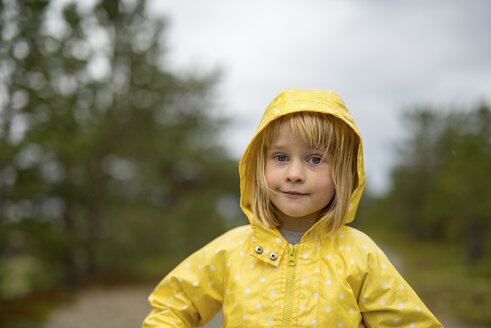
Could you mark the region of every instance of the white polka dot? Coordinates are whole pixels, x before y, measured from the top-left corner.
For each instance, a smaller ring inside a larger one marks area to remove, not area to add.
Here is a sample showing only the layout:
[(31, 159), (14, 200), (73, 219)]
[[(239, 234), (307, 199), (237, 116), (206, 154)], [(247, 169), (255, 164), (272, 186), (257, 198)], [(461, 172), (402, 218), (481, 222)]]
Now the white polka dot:
[(256, 237), (253, 236), (251, 239), (254, 243), (256, 241)]
[(156, 320), (152, 319), (154, 320), (151, 320), (151, 323), (156, 323)]
[(235, 277), (236, 280), (239, 280), (240, 278), (239, 274), (238, 276), (237, 274)]
[(344, 237), (344, 234), (339, 234), (339, 237), (342, 238)]
[(301, 104), (300, 107), (303, 108), (308, 107), (304, 104)]
[(320, 269), (319, 268), (315, 268), (315, 272), (318, 273), (320, 272)]
[(384, 270), (386, 268), (386, 264), (384, 263), (382, 263), (381, 266)]
[(415, 324), (414, 323), (411, 323), (408, 325), (412, 328), (416, 327), (415, 326)]
[(183, 307), (182, 305), (182, 310), (188, 309), (187, 308), (187, 306), (185, 304)]
[(209, 287), (212, 287), (212, 283), (210, 281), (208, 284)]
[(275, 296), (276, 294), (275, 290), (273, 290), (270, 292), (271, 296)]
[(304, 311), (305, 310), (305, 306), (302, 305), (299, 307), (300, 311)]
[(380, 302), (380, 306), (381, 304), (382, 306), (386, 304), (385, 300), (381, 300)]
[(257, 303), (256, 307), (258, 308), (258, 309), (262, 307), (261, 303)]
[(278, 114), (280, 113), (280, 110), (277, 110), (273, 113)]
[(307, 254), (303, 254), (303, 259), (307, 259), (308, 257), (308, 255)]
[(394, 323), (398, 323), (399, 321), (398, 317), (397, 319), (396, 317), (393, 321)]
[(317, 321), (315, 320), (313, 320), (312, 323), (313, 326), (316, 326), (317, 325)]
[(215, 271), (215, 266), (213, 265), (211, 265), (210, 268), (211, 271)]
[(249, 294), (250, 293), (250, 289), (248, 287), (245, 291), (246, 294)]
[(198, 269), (201, 270), (202, 266), (202, 264), (199, 264)]
[(326, 312), (331, 312), (331, 307), (327, 306), (325, 309)]
[(227, 263), (227, 268), (230, 268), (231, 264), (232, 263)]
[(401, 303), (399, 303), (398, 307), (402, 309), (403, 307), (404, 309), (404, 305)]
[(338, 327), (342, 327), (343, 325), (343, 323), (342, 322), (338, 322)]
[(341, 299), (344, 299), (344, 294), (340, 293), (342, 294), (339, 294), (339, 298)]
[(316, 246), (317, 249), (320, 249), (321, 247), (320, 243), (319, 245), (318, 243)]
[(385, 281), (383, 281), (382, 284), (383, 287), (386, 287), (387, 286), (387, 282)]
[(245, 320), (247, 320), (247, 316), (245, 315), (243, 315), (242, 319)]
[(178, 281), (181, 282), (183, 281), (182, 277), (178, 277)]
[(400, 291), (401, 290), (405, 289), (404, 288), (404, 287), (401, 283), (399, 286)]
[(271, 317), (269, 317), (268, 320), (269, 322), (273, 322), (273, 318)]
[(350, 247), (346, 247), (346, 250), (349, 251), (352, 249)]
[(327, 259), (329, 260), (333, 257), (331, 255), (327, 255), (326, 258)]
[(276, 238), (276, 242), (281, 243), (282, 239), (281, 241), (281, 238), (277, 237), (279, 238)]
[(369, 248), (365, 245), (361, 246), (365, 249)]
[(241, 241), (237, 244), (240, 245), (241, 245), (245, 242), (243, 241)]
[(208, 248), (205, 248), (204, 251), (205, 253), (208, 252)]
[(320, 102), (320, 100), (316, 99), (315, 98), (314, 102)]
[(301, 284), (306, 284), (307, 282), (307, 280), (306, 279), (302, 279), (301, 282)]
[(254, 264), (250, 264), (249, 268), (252, 269), (256, 268), (255, 267)]
[(318, 299), (319, 295), (320, 294), (316, 293), (313, 295), (314, 299)]
[(245, 254), (242, 250), (240, 253), (240, 256), (245, 256)]
[(229, 294), (230, 294), (230, 289), (227, 288), (226, 293)]
[(186, 263), (185, 265), (188, 269), (190, 267), (190, 263)]
[(197, 280), (196, 282), (195, 280), (192, 284), (193, 286), (197, 286), (198, 284)]
[(230, 241), (230, 237), (227, 237), (226, 240), (228, 243)]
[(236, 300), (233, 305), (235, 307), (237, 304)]
[(367, 302), (367, 299), (366, 298), (362, 298), (362, 302), (365, 303)]
[(340, 246), (339, 249), (340, 250), (344, 250), (344, 246)]
[(419, 306), (417, 306), (416, 309), (418, 312), (421, 311), (421, 307)]
[(350, 263), (353, 264), (355, 263), (354, 259), (350, 259)]
[(340, 268), (338, 271), (339, 274), (342, 274), (342, 270)]
[(331, 280), (327, 280), (326, 283), (327, 285), (331, 285), (332, 283), (332, 281)]
[(264, 283), (266, 279), (263, 277), (261, 277), (260, 280), (261, 283)]
[(292, 99), (288, 99), (288, 102), (292, 102), (294, 100)]
[(350, 309), (349, 312), (350, 314), (354, 314), (355, 313), (354, 309)]

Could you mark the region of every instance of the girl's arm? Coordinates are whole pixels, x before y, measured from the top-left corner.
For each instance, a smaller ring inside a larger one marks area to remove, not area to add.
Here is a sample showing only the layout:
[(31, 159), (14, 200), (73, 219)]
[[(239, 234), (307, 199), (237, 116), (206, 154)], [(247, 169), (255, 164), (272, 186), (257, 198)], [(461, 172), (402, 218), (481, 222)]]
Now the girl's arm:
[(367, 246), (365, 267), (361, 277), (361, 286), (358, 299), (359, 307), (366, 325), (370, 327), (443, 327), (424, 304), (414, 291), (396, 270), (382, 251), (373, 242)]
[(223, 287), (225, 271), (225, 250), (219, 250), (216, 246), (217, 241), (213, 241), (207, 246), (193, 254), (180, 264), (161, 281), (150, 295), (148, 299), (152, 307), (150, 314), (145, 318), (142, 328), (185, 327), (192, 327), (204, 324), (213, 318), (220, 309), (223, 301)]

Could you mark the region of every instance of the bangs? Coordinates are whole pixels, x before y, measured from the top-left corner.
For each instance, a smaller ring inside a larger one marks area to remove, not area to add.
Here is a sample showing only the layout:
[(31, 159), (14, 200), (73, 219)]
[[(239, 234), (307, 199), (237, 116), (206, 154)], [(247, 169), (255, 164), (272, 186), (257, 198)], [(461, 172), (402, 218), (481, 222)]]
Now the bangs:
[(278, 134), (280, 125), (285, 120), (289, 119), (294, 136), (313, 149), (319, 149), (324, 151), (326, 155), (329, 153), (336, 153), (336, 141), (338, 134), (335, 128), (336, 122), (338, 119), (330, 115), (316, 112), (298, 112), (283, 117), (270, 123), (265, 136), (264, 144), (266, 147), (270, 147), (273, 141)]

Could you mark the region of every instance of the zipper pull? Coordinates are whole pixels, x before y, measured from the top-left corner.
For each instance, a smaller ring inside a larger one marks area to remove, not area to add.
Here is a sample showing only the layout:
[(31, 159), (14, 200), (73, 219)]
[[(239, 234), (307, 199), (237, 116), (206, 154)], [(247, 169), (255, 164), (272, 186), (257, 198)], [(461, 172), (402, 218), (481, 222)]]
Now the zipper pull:
[(291, 245), (290, 243), (288, 251), (288, 265), (291, 266), (295, 266), (296, 264), (296, 257), (297, 245)]

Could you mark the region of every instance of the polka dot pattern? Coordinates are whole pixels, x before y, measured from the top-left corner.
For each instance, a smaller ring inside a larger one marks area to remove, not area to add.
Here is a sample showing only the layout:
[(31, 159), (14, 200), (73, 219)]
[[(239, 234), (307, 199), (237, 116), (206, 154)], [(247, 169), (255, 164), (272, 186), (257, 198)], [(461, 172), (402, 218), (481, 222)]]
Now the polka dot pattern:
[[(313, 231), (311, 235), (304, 238), (309, 242), (299, 245), (295, 278), (296, 298), (292, 311), (301, 326), (336, 327), (357, 327), (362, 319), (368, 327), (381, 321), (390, 323), (395, 327), (441, 327), (424, 305), (394, 269), (383, 253), (366, 235), (352, 228), (345, 227), (332, 238), (325, 238), (320, 230)], [(231, 231), (211, 243), (187, 259), (158, 284), (150, 297), (150, 301), (165, 306), (157, 316), (149, 316), (148, 323), (154, 320), (161, 322), (160, 316), (168, 317), (167, 322), (175, 321), (177, 326), (196, 326), (195, 322), (182, 323), (183, 318), (193, 318), (192, 312), (199, 310), (204, 319), (223, 306), (224, 313), (231, 322), (243, 322), (243, 326), (271, 327), (281, 324), (282, 314), (285, 309), (285, 296), (287, 271), (285, 250), (288, 246), (275, 229), (264, 229), (253, 226), (245, 226)], [(279, 254), (274, 266), (267, 256), (254, 252), (255, 246), (261, 246), (266, 252)], [(223, 300), (223, 305), (209, 296), (218, 294)]]

